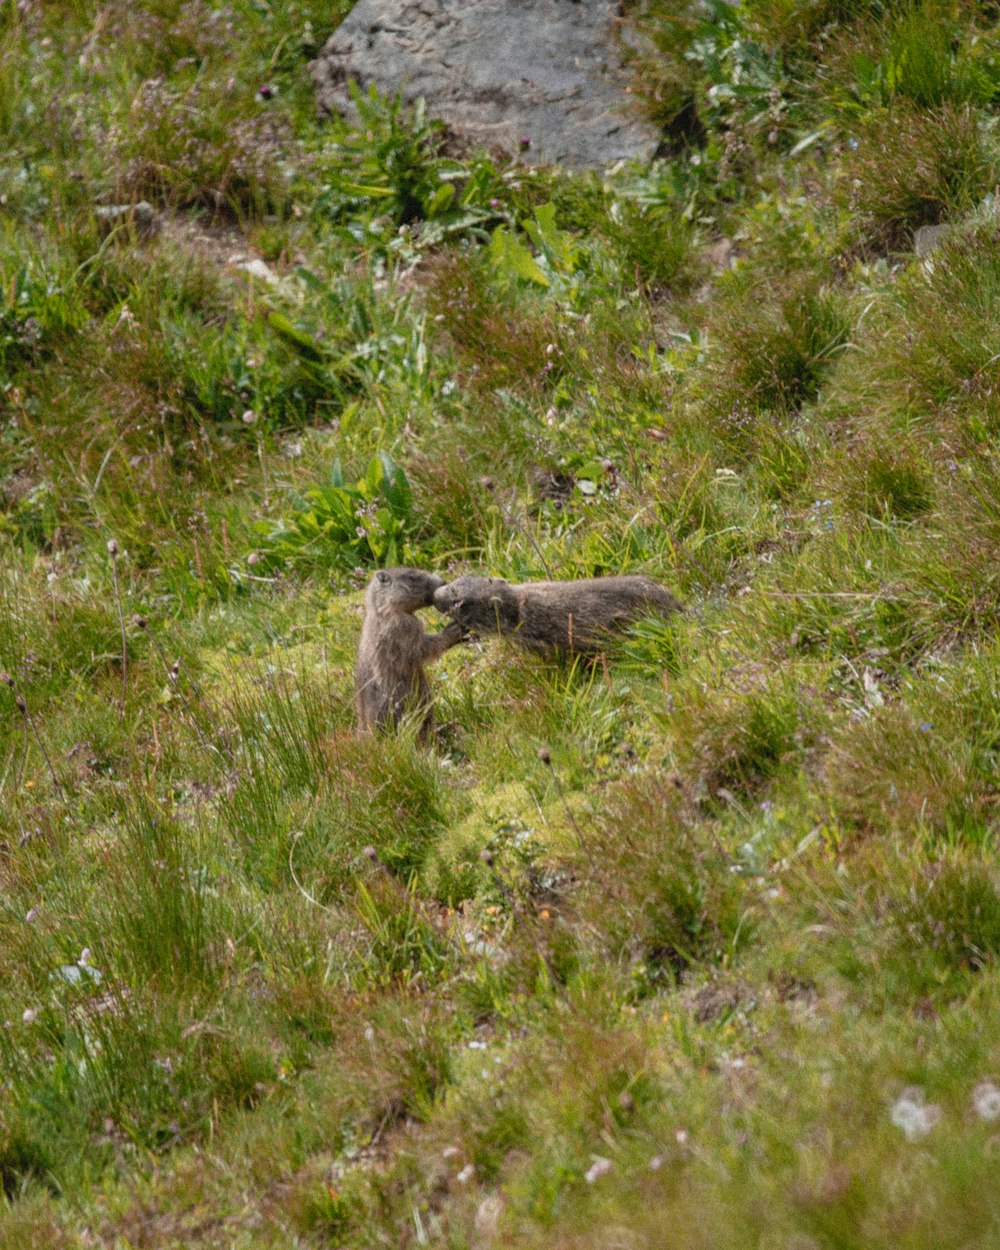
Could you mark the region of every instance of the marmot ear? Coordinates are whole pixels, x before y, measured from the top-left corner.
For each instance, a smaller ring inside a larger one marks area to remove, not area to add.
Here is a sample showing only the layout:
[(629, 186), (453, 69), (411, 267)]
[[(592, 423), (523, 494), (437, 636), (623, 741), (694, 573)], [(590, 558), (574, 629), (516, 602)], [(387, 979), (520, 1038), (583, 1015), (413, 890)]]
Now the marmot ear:
[(376, 574), (376, 579), (379, 583), (384, 584), (388, 583), (391, 579), (389, 574), (383, 570), (379, 570)]

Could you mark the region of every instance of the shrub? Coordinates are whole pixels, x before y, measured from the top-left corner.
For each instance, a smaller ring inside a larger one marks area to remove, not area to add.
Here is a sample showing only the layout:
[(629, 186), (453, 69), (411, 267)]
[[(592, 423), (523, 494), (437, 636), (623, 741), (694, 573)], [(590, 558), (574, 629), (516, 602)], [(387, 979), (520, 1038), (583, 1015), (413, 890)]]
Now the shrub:
[(993, 964), (1000, 953), (1000, 892), (995, 874), (987, 864), (968, 855), (953, 853), (938, 860), (933, 860), (920, 871), (915, 872), (908, 893), (896, 901), (894, 918), (900, 943), (928, 950), (938, 960), (949, 968), (974, 971)]
[(619, 257), (625, 280), (635, 279), (638, 284), (654, 290), (674, 289), (682, 291), (691, 284), (693, 266), (692, 255), (695, 236), (693, 228), (674, 205), (665, 208), (645, 207), (626, 199), (613, 204), (609, 217), (609, 237)]
[(776, 424), (797, 410), (802, 404), (815, 398), (837, 355), (845, 348), (851, 329), (851, 318), (842, 295), (806, 277), (763, 304), (747, 298), (758, 275), (734, 273), (708, 327), (709, 351), (705, 366), (690, 377), (692, 394), (714, 419), (716, 431), (732, 451), (744, 455), (769, 448)]
[(531, 307), (533, 301), (522, 292), (518, 300), (498, 292), (490, 281), (490, 268), (473, 255), (457, 253), (442, 258), (435, 264), (426, 295), (428, 310), (457, 352), (472, 384), (487, 391), (514, 386), (530, 393), (547, 391), (557, 382), (564, 365), (563, 334), (551, 311)]
[[(316, 743), (289, 725), (283, 731), (293, 739), (288, 746), (275, 749), (270, 740), (282, 736), (270, 717), (261, 716), (255, 737), (247, 744), (253, 760), (227, 806), (226, 819), (254, 877), (269, 885), (292, 878), (303, 883), (309, 896), (322, 902), (343, 897), (358, 879), (379, 878), (388, 871), (400, 889), (423, 870), (427, 857), (448, 823), (440, 764), (405, 736), (356, 738), (349, 731), (325, 736)], [(369, 856), (374, 850), (378, 864)]]
[(995, 46), (989, 36), (974, 34), (957, 20), (957, 9), (938, 0), (925, 0), (919, 3), (907, 3), (875, 20), (863, 20), (835, 35), (819, 77), (825, 95), (838, 111), (857, 116), (907, 101), (919, 108), (933, 109), (948, 105), (989, 105), (1000, 85)]
[(239, 110), (227, 97), (224, 82), (209, 78), (178, 86), (159, 77), (144, 81), (124, 114), (112, 125), (107, 136), (106, 156), (116, 199), (149, 199), (178, 206), (203, 206), (239, 217), (257, 217), (285, 207), (287, 181), (281, 158), (289, 137), (272, 115)]
[(82, 329), (87, 319), (87, 311), (81, 295), (81, 285), (72, 270), (70, 260), (51, 247), (26, 245), (24, 241), (8, 232), (5, 237), (0, 236), (0, 400), (20, 369), (37, 362)]
[(717, 961), (729, 956), (740, 927), (742, 887), (720, 847), (699, 828), (674, 780), (651, 771), (610, 792), (592, 823), (589, 819), (583, 834), (594, 864), (583, 885), (580, 905), (607, 943), (611, 957), (630, 963), (637, 988), (644, 993), (662, 981), (671, 982), (682, 970), (704, 960)]
[(867, 240), (880, 249), (905, 249), (917, 227), (936, 223), (970, 209), (993, 188), (996, 178), (995, 164), (975, 110), (965, 105), (946, 105), (934, 110), (901, 106), (867, 114), (855, 129), (853, 151), (845, 163), (841, 195), (855, 214)]
[[(319, 354), (304, 352), (300, 343), (290, 342), (269, 323), (234, 318), (221, 325), (207, 325), (197, 313), (178, 311), (162, 315), (152, 333), (158, 336), (163, 359), (153, 363), (168, 373), (177, 403), (189, 423), (205, 420), (227, 425), (231, 431), (247, 432), (240, 420), (245, 412), (271, 429), (299, 427), (317, 416), (324, 406), (340, 407), (344, 392), (340, 380)], [(284, 329), (279, 313), (270, 316)]]
[[(934, 434), (953, 444), (948, 459), (994, 433), (1000, 424), (1000, 366), (990, 345), (1000, 329), (1000, 270), (996, 227), (987, 221), (946, 239), (927, 262), (915, 265), (901, 277), (880, 316), (874, 319), (860, 341), (843, 380), (849, 398), (855, 401), (862, 425), (878, 432)], [(933, 453), (933, 442), (928, 438), (925, 446)]]
[(892, 447), (867, 448), (865, 454), (857, 447), (851, 461), (858, 475), (857, 487), (850, 497), (858, 510), (876, 518), (907, 521), (926, 514), (932, 507), (934, 498), (931, 480), (927, 467), (911, 452)]
[(734, 794), (755, 793), (794, 762), (799, 764), (816, 739), (815, 708), (810, 706), (809, 693), (788, 680), (763, 681), (751, 672), (746, 690), (723, 689), (702, 696), (694, 695), (676, 720), (676, 758), (684, 776), (691, 775), (697, 795), (713, 802), (718, 798), (731, 799)]
[(988, 653), (968, 660), (945, 681), (932, 668), (908, 682), (901, 697), (846, 726), (836, 740), (825, 771), (832, 802), (843, 818), (868, 830), (910, 832), (922, 829), (941, 836), (965, 834), (977, 840), (996, 824), (996, 771), (1000, 741), (1000, 719), (997, 712), (999, 694), (994, 655)]

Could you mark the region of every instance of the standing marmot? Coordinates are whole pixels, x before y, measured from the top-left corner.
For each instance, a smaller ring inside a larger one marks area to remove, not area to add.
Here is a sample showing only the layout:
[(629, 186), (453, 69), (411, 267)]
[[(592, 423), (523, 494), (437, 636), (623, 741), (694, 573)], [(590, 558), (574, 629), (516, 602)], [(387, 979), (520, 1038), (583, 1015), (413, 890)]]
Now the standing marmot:
[(683, 610), (682, 605), (667, 589), (640, 574), (579, 580), (510, 584), (500, 579), (463, 576), (435, 591), (434, 605), (461, 627), (463, 633), (500, 634), (539, 654), (564, 653), (590, 655), (600, 653), (609, 633), (623, 628), (649, 610), (664, 614)]
[(414, 614), (418, 609), (432, 605), (435, 591), (444, 585), (442, 578), (418, 569), (392, 568), (377, 571), (367, 589), (364, 602), (364, 617), (355, 672), (358, 726), (363, 732), (396, 726), (407, 711), (418, 711), (422, 714), (421, 739), (426, 739), (433, 721), (432, 699), (423, 666), (462, 640), (463, 634), (460, 624), (452, 623), (436, 634), (428, 636), (422, 623)]

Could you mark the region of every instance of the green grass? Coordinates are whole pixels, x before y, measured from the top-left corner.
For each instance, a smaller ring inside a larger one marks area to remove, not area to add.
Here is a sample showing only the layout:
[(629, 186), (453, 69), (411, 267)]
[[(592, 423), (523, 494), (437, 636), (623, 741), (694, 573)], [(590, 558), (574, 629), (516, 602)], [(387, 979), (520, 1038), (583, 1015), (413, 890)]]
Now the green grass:
[[(0, 3), (0, 1129), (0, 1246), (551, 1247), (683, 1247), (910, 1248), (995, 1246), (1000, 916), (998, 340), (996, 30), (986, 10), (958, 4), (629, 5), (648, 38), (633, 62), (636, 97), (666, 129), (665, 156), (650, 166), (576, 175), (446, 146), (435, 119), (375, 96), (359, 99), (360, 123), (316, 119), (307, 67), (346, 5)], [(499, 640), (452, 649), (432, 671), (438, 738), (355, 736), (352, 682), (363, 586), (380, 563), (519, 579), (641, 573), (668, 584), (687, 612), (639, 623), (596, 664), (543, 661)], [(161, 214), (158, 234), (102, 233), (95, 207), (147, 197)], [(949, 227), (932, 253), (914, 256), (914, 232), (931, 223)], [(251, 279), (231, 256), (264, 258), (279, 282)]]

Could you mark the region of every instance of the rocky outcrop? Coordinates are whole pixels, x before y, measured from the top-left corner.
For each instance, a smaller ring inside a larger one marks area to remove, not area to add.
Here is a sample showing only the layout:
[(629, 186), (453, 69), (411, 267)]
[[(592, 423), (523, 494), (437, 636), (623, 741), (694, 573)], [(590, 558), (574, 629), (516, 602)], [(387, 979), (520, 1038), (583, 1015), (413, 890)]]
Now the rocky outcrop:
[(455, 132), (473, 142), (525, 152), (532, 161), (601, 168), (627, 157), (651, 158), (659, 139), (654, 129), (639, 116), (626, 89), (618, 31), (618, 5), (601, 0), (361, 0), (320, 52), (312, 70), (321, 109), (332, 112), (349, 109), (348, 80), (355, 79), (363, 90), (373, 83), (381, 90), (413, 100), (424, 97), (430, 114), (442, 118)]

